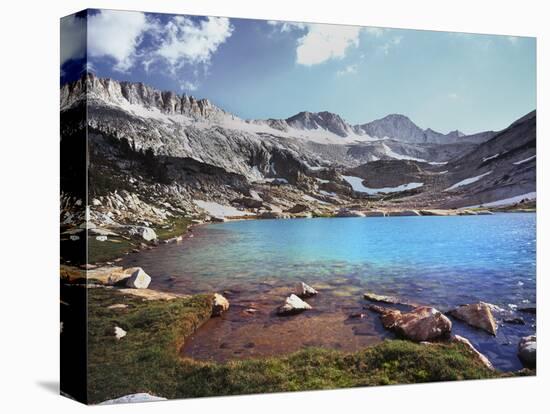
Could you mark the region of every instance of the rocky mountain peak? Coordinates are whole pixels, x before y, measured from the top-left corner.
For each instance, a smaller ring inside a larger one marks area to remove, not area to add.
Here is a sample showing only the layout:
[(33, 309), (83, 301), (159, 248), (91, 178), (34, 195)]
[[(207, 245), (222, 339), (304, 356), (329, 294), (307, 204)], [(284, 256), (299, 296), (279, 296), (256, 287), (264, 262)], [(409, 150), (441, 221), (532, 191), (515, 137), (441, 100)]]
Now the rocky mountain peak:
[(308, 130), (321, 129), (329, 131), (337, 135), (344, 137), (348, 136), (352, 131), (352, 127), (337, 114), (326, 111), (318, 112), (312, 112), (304, 111), (286, 119), (287, 124), (294, 128)]
[(168, 115), (181, 114), (196, 117), (209, 118), (224, 111), (214, 105), (207, 99), (198, 99), (187, 94), (179, 95), (172, 91), (161, 91), (145, 84), (140, 82), (119, 81), (108, 78), (99, 78), (92, 73), (86, 73), (83, 77), (74, 82), (63, 85), (61, 89), (61, 108), (69, 107), (78, 101), (87, 97), (88, 101), (99, 100), (108, 104), (125, 108), (134, 104), (150, 110), (155, 110)]

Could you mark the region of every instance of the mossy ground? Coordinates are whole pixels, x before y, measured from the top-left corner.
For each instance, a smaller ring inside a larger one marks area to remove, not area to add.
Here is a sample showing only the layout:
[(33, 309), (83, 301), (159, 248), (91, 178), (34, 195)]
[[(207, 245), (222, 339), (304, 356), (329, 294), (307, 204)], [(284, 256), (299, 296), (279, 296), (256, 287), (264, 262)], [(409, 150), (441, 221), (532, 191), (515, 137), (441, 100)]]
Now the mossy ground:
[[(181, 358), (179, 350), (184, 340), (210, 317), (211, 296), (201, 295), (169, 301), (146, 301), (123, 295), (115, 289), (89, 289), (88, 304), (89, 320), (88, 359), (89, 401), (94, 403), (132, 393), (147, 392), (168, 398), (176, 398), (325, 389), (335, 388), (499, 377), (501, 374), (489, 370), (480, 363), (464, 345), (458, 344), (421, 345), (407, 341), (393, 340), (353, 353), (346, 353), (318, 348), (306, 349), (290, 355), (263, 359), (242, 360), (221, 364)], [(114, 326), (119, 326), (127, 331), (127, 336), (117, 341), (114, 336)], [(122, 303), (129, 305), (127, 309), (108, 309), (108, 305)]]

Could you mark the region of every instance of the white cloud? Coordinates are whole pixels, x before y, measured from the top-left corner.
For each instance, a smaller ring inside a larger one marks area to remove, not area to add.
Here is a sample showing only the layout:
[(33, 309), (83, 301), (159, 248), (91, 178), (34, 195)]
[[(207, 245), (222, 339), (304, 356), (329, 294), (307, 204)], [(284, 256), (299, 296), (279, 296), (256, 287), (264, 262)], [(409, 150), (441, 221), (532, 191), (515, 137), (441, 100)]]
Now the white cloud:
[(296, 29), (299, 30), (304, 30), (308, 28), (308, 23), (294, 22), (277, 21), (273, 20), (268, 20), (267, 24), (279, 29), (280, 32), (284, 33), (289, 32)]
[(367, 33), (375, 37), (380, 37), (384, 34), (385, 30), (385, 29), (377, 27), (365, 27), (364, 30)]
[(160, 35), (161, 41), (160, 46), (156, 52), (156, 55), (164, 59), (170, 64), (172, 71), (174, 71), (187, 63), (196, 64), (208, 64), (212, 56), (216, 51), (220, 45), (224, 43), (231, 35), (233, 31), (233, 27), (228, 18), (223, 18), (209, 17), (205, 20), (196, 23), (192, 20), (184, 16), (176, 16), (170, 22), (160, 29)]
[(115, 61), (114, 69), (120, 71), (124, 72), (133, 66), (137, 47), (143, 34), (150, 26), (144, 13), (138, 12), (103, 10), (101, 12), (88, 17), (88, 50), (91, 57), (112, 57)]
[(61, 19), (60, 28), (61, 43), (60, 58), (60, 62), (61, 66), (68, 61), (74, 59), (81, 59), (85, 58), (86, 50), (86, 19), (71, 15)]
[(388, 55), (390, 50), (400, 44), (403, 38), (402, 36), (395, 36), (391, 38), (391, 39), (380, 46), (380, 49), (383, 54)]
[(322, 63), (328, 60), (335, 59), (342, 59), (345, 55), (348, 48), (359, 44), (359, 34), (362, 27), (352, 26), (329, 25), (321, 24), (312, 24), (308, 26), (308, 30), (306, 34), (298, 39), (298, 45), (296, 51), (298, 64), (309, 66)]
[(354, 64), (353, 65), (349, 65), (342, 69), (337, 71), (336, 74), (339, 78), (340, 77), (347, 75), (357, 74), (358, 72), (358, 65)]
[(459, 97), (457, 93), (453, 92), (449, 93), (448, 96), (449, 98), (455, 100), (459, 98), (457, 97)]
[(180, 83), (180, 89), (186, 91), (195, 91), (198, 87), (198, 85), (197, 84), (190, 81), (183, 81), (181, 82)]

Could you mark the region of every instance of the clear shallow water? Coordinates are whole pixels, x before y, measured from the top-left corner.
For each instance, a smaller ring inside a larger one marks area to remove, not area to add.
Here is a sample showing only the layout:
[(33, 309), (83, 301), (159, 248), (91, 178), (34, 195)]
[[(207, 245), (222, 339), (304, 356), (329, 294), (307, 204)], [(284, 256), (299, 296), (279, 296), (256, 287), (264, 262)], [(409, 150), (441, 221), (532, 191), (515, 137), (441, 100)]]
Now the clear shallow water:
[[(535, 306), (536, 230), (535, 214), (514, 213), (488, 216), (362, 218), (348, 218), (240, 221), (193, 228), (193, 237), (177, 245), (169, 245), (125, 259), (125, 265), (140, 265), (153, 276), (152, 288), (188, 293), (225, 291), (232, 305), (231, 311), (222, 318), (212, 320), (189, 341), (182, 352), (197, 358), (222, 360), (292, 351), (311, 345), (353, 350), (392, 336), (381, 328), (375, 315), (360, 319), (348, 319), (351, 313), (362, 312), (362, 292), (367, 290), (382, 294), (395, 295), (407, 301), (435, 306), (444, 312), (455, 305), (483, 300), (511, 310), (515, 306)], [(527, 325), (501, 324), (496, 338), (453, 320), (453, 331), (467, 337), (501, 369), (516, 369), (522, 367), (515, 354), (520, 336), (535, 333), (534, 317), (521, 313)], [(315, 310), (292, 318), (278, 318), (272, 312), (284, 299), (298, 279), (318, 288), (320, 295), (308, 301)], [(260, 311), (252, 316), (242, 311), (251, 305)]]

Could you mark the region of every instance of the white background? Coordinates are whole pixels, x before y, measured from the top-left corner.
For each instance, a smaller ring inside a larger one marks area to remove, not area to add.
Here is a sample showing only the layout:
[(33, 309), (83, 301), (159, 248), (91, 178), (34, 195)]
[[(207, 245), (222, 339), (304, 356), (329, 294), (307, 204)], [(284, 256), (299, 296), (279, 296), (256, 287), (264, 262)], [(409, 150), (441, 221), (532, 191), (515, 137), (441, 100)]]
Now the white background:
[[(368, 412), (383, 411), (464, 413), (488, 410), (492, 412), (539, 412), (546, 409), (549, 390), (547, 331), (544, 326), (549, 317), (546, 274), (549, 261), (546, 210), (548, 195), (542, 187), (548, 172), (545, 161), (548, 154), (548, 100), (550, 63), (548, 11), (544, 1), (468, 0), (337, 1), (273, 0), (254, 1), (234, 0), (174, 0), (165, 2), (141, 0), (94, 1), (66, 0), (33, 2), (24, 0), (12, 0), (3, 4), (0, 27), (1, 33), (0, 154), (1, 158), (0, 217), (1, 268), (0, 275), (0, 409), (5, 413), (43, 411), (65, 413), (79, 413), (86, 409), (117, 413), (237, 411), (244, 413), (265, 412)], [(58, 237), (59, 17), (89, 7), (131, 9), (151, 11), (320, 22), (532, 36), (538, 37), (538, 253), (538, 316), (539, 368), (537, 377), (533, 378), (384, 387), (347, 390), (172, 401), (159, 403), (89, 408), (57, 395), (59, 355), (58, 330)]]

